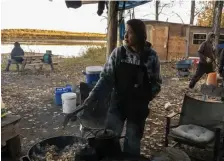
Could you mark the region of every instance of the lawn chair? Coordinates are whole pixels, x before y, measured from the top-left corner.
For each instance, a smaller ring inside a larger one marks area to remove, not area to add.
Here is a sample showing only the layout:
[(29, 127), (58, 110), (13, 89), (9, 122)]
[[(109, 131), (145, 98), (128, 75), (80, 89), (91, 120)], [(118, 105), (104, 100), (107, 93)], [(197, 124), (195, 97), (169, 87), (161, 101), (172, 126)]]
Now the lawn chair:
[[(206, 102), (195, 99), (185, 95), (181, 111), (180, 113), (173, 113), (166, 117), (166, 124), (165, 143), (165, 147), (168, 147), (169, 141), (168, 139), (173, 139), (176, 143), (180, 144), (184, 144), (195, 147), (203, 149), (208, 148), (212, 145), (213, 153), (213, 161), (219, 161), (223, 154), (224, 148), (224, 143), (223, 145), (224, 139), (223, 135), (224, 133), (224, 103), (212, 102)], [(179, 124), (175, 126), (171, 126), (171, 119), (180, 114), (179, 120)], [(173, 145), (174, 146), (177, 144)]]

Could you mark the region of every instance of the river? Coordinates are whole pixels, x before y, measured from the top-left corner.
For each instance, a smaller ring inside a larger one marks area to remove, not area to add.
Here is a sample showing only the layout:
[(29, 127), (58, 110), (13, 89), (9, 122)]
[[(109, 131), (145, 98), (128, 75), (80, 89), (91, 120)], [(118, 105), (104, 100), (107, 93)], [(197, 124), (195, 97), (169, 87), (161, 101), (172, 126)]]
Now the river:
[[(72, 46), (66, 45), (21, 45), (21, 46), (25, 52), (46, 53), (46, 50), (51, 50), (53, 55), (59, 55), (65, 57), (75, 57), (79, 56), (89, 48), (87, 47), (96, 47), (98, 46), (82, 45), (70, 45)], [(13, 44), (8, 44), (10, 45), (4, 44), (5, 45), (1, 45), (1, 54), (10, 53), (14, 46)]]

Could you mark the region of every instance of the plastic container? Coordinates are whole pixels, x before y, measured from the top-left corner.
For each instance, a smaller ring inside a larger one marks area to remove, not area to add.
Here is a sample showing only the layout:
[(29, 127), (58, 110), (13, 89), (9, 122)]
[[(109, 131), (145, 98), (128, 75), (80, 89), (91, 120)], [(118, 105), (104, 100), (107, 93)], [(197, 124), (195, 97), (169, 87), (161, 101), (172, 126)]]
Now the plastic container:
[(100, 73), (102, 72), (103, 68), (102, 66), (88, 66), (87, 68), (86, 66), (86, 71), (82, 73), (86, 76), (86, 83), (90, 85), (95, 85), (99, 79), (100, 77)]
[(67, 93), (65, 93), (61, 95), (62, 101), (62, 103), (63, 113), (67, 113), (66, 114), (74, 112), (76, 108), (76, 94), (71, 92)]
[(212, 85), (217, 86), (218, 85), (217, 80), (217, 73), (215, 72), (211, 72), (213, 73), (209, 73), (207, 77), (206, 84), (208, 85)]
[(192, 63), (198, 65), (200, 60), (200, 58), (198, 57), (190, 57), (187, 59), (192, 60)]
[(65, 88), (66, 88), (68, 92), (72, 92), (72, 85), (68, 84), (67, 84)]
[(176, 63), (176, 68), (179, 69), (189, 69), (190, 68), (192, 64), (192, 60), (182, 60)]
[(72, 92), (72, 86), (70, 85), (66, 85), (66, 87), (59, 87), (55, 88), (55, 103), (57, 106), (61, 106), (62, 105), (62, 101), (61, 96), (63, 93)]

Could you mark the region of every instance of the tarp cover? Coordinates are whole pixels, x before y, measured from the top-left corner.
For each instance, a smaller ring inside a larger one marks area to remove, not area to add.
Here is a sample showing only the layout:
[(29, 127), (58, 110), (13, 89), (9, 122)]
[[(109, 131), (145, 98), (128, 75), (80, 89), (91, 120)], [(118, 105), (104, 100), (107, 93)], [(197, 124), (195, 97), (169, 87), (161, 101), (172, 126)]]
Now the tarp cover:
[[(139, 6), (152, 1), (153, 0), (137, 0), (135, 1), (118, 1), (118, 10), (124, 10), (134, 8), (134, 7)], [(82, 0), (65, 0), (66, 6), (69, 8), (76, 8), (74, 9), (81, 7), (83, 3), (84, 4), (90, 4), (99, 3), (99, 1), (92, 1), (86, 0), (88, 1)], [(108, 2), (108, 0), (106, 1), (100, 1), (103, 2)]]
[[(146, 3), (153, 1), (151, 0), (144, 0), (146, 1), (140, 0), (136, 0), (138, 1), (119, 1), (119, 5), (118, 10), (123, 10), (124, 8), (124, 10), (133, 8), (137, 6), (142, 5)], [(125, 7), (124, 5), (125, 3)]]

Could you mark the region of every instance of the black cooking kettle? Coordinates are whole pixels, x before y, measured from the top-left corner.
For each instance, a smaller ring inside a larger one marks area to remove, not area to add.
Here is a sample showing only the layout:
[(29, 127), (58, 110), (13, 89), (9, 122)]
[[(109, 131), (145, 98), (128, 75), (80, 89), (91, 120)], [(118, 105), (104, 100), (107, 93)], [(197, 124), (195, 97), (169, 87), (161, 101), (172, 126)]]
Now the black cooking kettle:
[(81, 125), (88, 131), (92, 134), (92, 136), (88, 138), (87, 138), (89, 145), (95, 149), (97, 154), (100, 158), (106, 156), (119, 155), (119, 153), (121, 153), (120, 139), (123, 138), (125, 138), (125, 136), (120, 136), (116, 135), (113, 131), (105, 128), (103, 129), (97, 129), (99, 130), (89, 128), (83, 125), (81, 120), (77, 115), (80, 111), (84, 110), (87, 106), (85, 105), (81, 105), (77, 107), (77, 108), (73, 113), (69, 114), (66, 115), (63, 124), (64, 129), (70, 120), (72, 120), (74, 121), (78, 119)]

